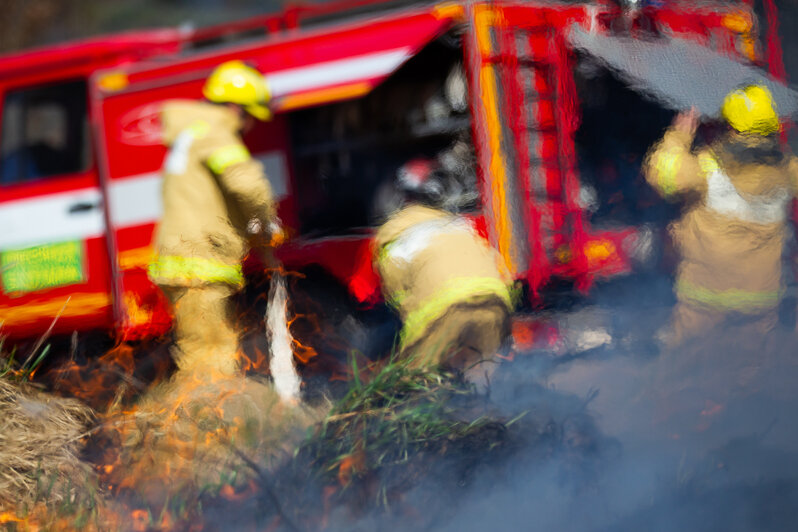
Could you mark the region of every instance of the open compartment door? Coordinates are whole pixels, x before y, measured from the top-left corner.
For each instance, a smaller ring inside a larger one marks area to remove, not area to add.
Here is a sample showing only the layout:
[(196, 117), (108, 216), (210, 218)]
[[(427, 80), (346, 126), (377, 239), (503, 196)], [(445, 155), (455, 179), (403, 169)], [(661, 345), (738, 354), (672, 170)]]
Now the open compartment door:
[(723, 100), (729, 92), (746, 84), (757, 84), (766, 85), (773, 95), (779, 114), (785, 117), (794, 116), (798, 110), (798, 92), (791, 89), (783, 82), (772, 78), (759, 68), (736, 61), (698, 43), (684, 39), (662, 37), (652, 41), (588, 32), (578, 26), (574, 26), (569, 31), (568, 40), (576, 48), (593, 56), (615, 72), (632, 87), (651, 95), (666, 106), (674, 110), (683, 110), (694, 106), (705, 116), (719, 118)]

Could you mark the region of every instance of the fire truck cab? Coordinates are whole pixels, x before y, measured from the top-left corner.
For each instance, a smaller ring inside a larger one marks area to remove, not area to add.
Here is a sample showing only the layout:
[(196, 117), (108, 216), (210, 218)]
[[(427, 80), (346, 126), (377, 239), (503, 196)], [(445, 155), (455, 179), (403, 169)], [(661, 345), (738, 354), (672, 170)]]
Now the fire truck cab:
[(0, 57), (0, 280), (0, 318), (3, 333), (15, 337), (36, 336), (51, 327), (56, 333), (108, 328), (127, 338), (155, 337), (168, 331), (170, 322), (164, 299), (147, 278), (153, 231), (161, 214), (160, 171), (166, 150), (160, 139), (159, 110), (164, 100), (201, 98), (201, 86), (214, 67), (226, 60), (241, 59), (265, 73), (274, 96), (275, 119), (251, 129), (244, 139), (253, 155), (262, 161), (279, 203), (279, 213), (292, 238), (276, 254), (289, 271), (318, 265), (340, 281), (359, 302), (375, 301), (380, 284), (370, 265), (370, 233), (379, 220), (374, 207), (402, 164), (417, 157), (433, 160), (458, 177), (468, 201), (459, 206), (498, 251), (534, 302), (555, 279), (565, 279), (586, 291), (595, 279), (629, 272), (643, 245), (639, 228), (652, 212), (639, 173), (643, 155), (673, 114), (622, 83), (612, 71), (570, 43), (571, 29), (623, 38), (677, 38), (691, 40), (747, 62), (757, 61), (751, 12), (745, 5), (674, 3), (625, 9), (612, 3), (448, 2), (428, 5), (352, 0), (344, 2), (290, 8), (281, 13), (205, 29), (153, 31), (97, 39)]

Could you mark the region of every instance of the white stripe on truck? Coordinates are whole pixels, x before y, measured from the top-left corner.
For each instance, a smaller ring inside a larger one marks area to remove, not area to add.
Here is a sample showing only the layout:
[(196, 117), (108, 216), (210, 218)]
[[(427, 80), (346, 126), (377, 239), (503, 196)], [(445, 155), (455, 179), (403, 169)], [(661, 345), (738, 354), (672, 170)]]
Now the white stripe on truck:
[(393, 72), (412, 56), (412, 48), (408, 47), (398, 49), (367, 54), (295, 68), (271, 72), (266, 77), (273, 97), (279, 97), (329, 86), (367, 80), (387, 76)]
[[(163, 210), (161, 195), (161, 172), (153, 172), (124, 178), (113, 180), (109, 189), (109, 199), (111, 210), (111, 219), (114, 226), (118, 228), (141, 225), (155, 222), (161, 218)], [(275, 200), (287, 196), (287, 170), (284, 156), (280, 150), (252, 155), (263, 164), (265, 172), (269, 180)]]
[(154, 172), (112, 181), (109, 188), (109, 200), (111, 220), (115, 228), (147, 224), (157, 220), (161, 217), (163, 211), (161, 193), (161, 177), (160, 172)]
[[(0, 204), (0, 250), (24, 248), (44, 244), (104, 236), (104, 220), (101, 202), (102, 196), (99, 188), (90, 188), (13, 201)], [(70, 213), (70, 209), (80, 207), (76, 212)]]
[[(99, 188), (90, 188), (0, 203), (0, 250), (15, 249), (71, 240), (101, 237), (105, 233), (101, 194)], [(161, 196), (161, 175), (159, 171), (112, 180), (109, 186), (108, 195), (111, 222), (116, 229), (155, 223), (160, 219), (163, 211)], [(275, 199), (287, 196), (288, 177), (286, 161), (281, 150), (252, 155), (262, 163), (270, 182)], [(70, 209), (77, 206), (93, 207), (70, 213)]]

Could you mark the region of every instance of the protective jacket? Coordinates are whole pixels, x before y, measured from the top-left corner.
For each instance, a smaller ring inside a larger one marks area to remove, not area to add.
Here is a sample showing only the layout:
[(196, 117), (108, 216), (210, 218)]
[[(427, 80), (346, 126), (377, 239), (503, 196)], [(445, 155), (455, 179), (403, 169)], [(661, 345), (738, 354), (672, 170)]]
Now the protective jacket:
[(413, 204), (397, 212), (377, 231), (375, 265), (381, 277), (383, 293), (388, 301), (397, 308), (402, 319), (401, 348), (406, 353), (413, 352), (418, 354), (417, 364), (444, 362), (447, 355), (463, 347), (470, 347), (478, 356), (493, 356), (506, 335), (509, 315), (512, 305), (509, 287), (511, 278), (497, 253), (476, 232), (468, 221), (443, 211)]
[(167, 286), (201, 286), (218, 282), (239, 288), (243, 282), (240, 263), (247, 251), (247, 224), (254, 218), (266, 228), (275, 215), (270, 187), (260, 163), (253, 159), (239, 137), (240, 119), (234, 111), (226, 107), (203, 102), (173, 101), (164, 105), (161, 116), (164, 142), (170, 149), (165, 161), (162, 193), (164, 214), (155, 237), (156, 259), (150, 266), (149, 275), (156, 284)]
[(155, 237), (156, 256), (148, 271), (151, 280), (159, 285), (172, 303), (175, 341), (172, 351), (180, 375), (233, 374), (238, 370), (237, 337), (230, 297), (244, 283), (240, 261), (247, 251), (247, 225), (254, 218), (264, 227), (275, 217), (270, 188), (260, 164), (252, 158), (239, 137), (240, 119), (234, 111), (226, 107), (207, 103), (175, 101), (165, 104), (161, 117), (165, 144), (170, 148), (165, 160), (162, 195), (164, 214)]
[[(691, 152), (692, 136), (672, 127), (648, 154), (644, 167), (645, 178), (667, 199), (681, 193), (690, 193), (686, 212), (671, 228), (672, 236), (681, 256), (675, 288), (679, 302), (721, 312), (733, 311), (749, 314), (758, 314), (773, 310), (778, 304), (781, 287), (781, 264), (789, 201), (795, 196), (798, 173), (798, 162), (795, 157), (787, 155), (770, 160), (740, 157), (740, 150), (731, 151), (730, 137), (695, 152)], [(755, 148), (756, 138), (737, 135), (736, 146)]]

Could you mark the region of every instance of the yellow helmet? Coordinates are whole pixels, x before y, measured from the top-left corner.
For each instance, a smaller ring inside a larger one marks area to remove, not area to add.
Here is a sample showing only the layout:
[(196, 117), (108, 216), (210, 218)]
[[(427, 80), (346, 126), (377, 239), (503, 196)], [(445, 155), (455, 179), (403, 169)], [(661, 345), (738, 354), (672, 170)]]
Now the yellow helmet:
[(258, 71), (237, 60), (224, 62), (215, 69), (207, 80), (203, 88), (203, 95), (210, 101), (220, 103), (232, 103), (240, 105), (250, 114), (256, 118), (263, 121), (269, 120), (272, 114), (268, 106), (270, 98), (270, 91), (265, 77)]
[(725, 98), (722, 107), (722, 115), (733, 128), (740, 133), (767, 136), (776, 132), (780, 129), (780, 124), (771, 93), (765, 86), (757, 85), (752, 85), (732, 91)]

